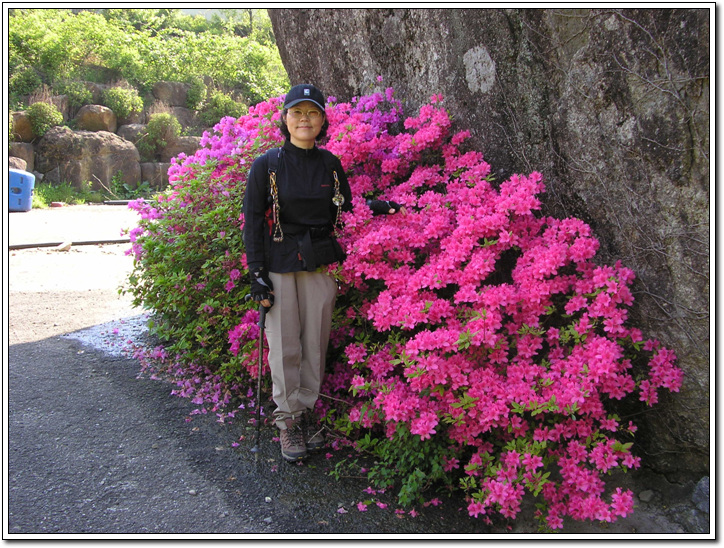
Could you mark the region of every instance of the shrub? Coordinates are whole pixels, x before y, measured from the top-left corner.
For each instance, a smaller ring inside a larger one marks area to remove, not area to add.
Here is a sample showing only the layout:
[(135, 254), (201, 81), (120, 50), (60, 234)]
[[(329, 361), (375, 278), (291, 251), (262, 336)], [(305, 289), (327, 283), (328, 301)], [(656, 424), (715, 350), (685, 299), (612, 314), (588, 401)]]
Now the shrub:
[(192, 80), (187, 95), (186, 106), (191, 110), (197, 110), (202, 107), (202, 106), (205, 101), (207, 92), (207, 88), (202, 78), (198, 77)]
[(245, 115), (248, 111), (248, 107), (243, 103), (235, 101), (232, 97), (218, 90), (212, 93), (208, 100), (204, 105), (200, 113), (200, 117), (203, 123), (208, 127), (215, 125), (224, 117), (232, 117), (237, 118)]
[(15, 96), (21, 96), (30, 94), (42, 85), (42, 80), (36, 70), (31, 67), (21, 67), (10, 75), (9, 82), (9, 94)]
[(69, 9), (29, 9), (11, 10), (7, 25), (10, 95), (27, 95), (42, 82), (54, 86), (61, 80), (88, 80), (101, 83), (121, 78), (130, 82), (144, 96), (156, 81), (189, 81), (196, 77), (208, 76), (227, 89), (242, 89), (249, 100), (257, 102), (288, 87), (288, 79), (270, 32), (271, 25), (265, 10), (254, 10), (254, 38), (240, 36), (220, 18), (214, 25), (198, 17), (195, 23), (178, 9), (118, 10), (103, 10), (103, 14), (90, 11), (75, 13)]
[(33, 133), (39, 138), (43, 136), (51, 127), (62, 124), (63, 120), (63, 116), (55, 105), (43, 102), (36, 102), (29, 106), (26, 112), (30, 120)]
[(143, 111), (143, 102), (135, 89), (119, 87), (114, 87), (107, 90), (103, 93), (103, 99), (104, 105), (110, 108), (116, 115), (120, 119), (124, 119), (135, 113)]
[(70, 107), (78, 108), (91, 103), (92, 101), (92, 92), (87, 88), (83, 82), (75, 81), (64, 81), (55, 85), (55, 87), (59, 93), (67, 96)]
[(52, 202), (63, 202), (72, 205), (80, 205), (86, 203), (99, 203), (103, 201), (104, 197), (100, 192), (92, 190), (90, 183), (86, 183), (79, 188), (73, 186), (67, 182), (51, 184), (41, 182), (35, 186), (33, 194), (32, 208), (48, 208)]
[[(541, 215), (542, 175), (517, 175), (497, 184), (480, 152), (465, 149), (468, 132), (450, 133), (451, 120), (437, 95), (414, 117), (403, 118), (401, 104), (391, 90), (327, 107), (330, 123), (328, 149), (340, 156), (355, 197), (340, 237), (349, 257), (333, 271), (342, 285), (335, 317), (327, 374), (316, 412), (375, 459), (368, 478), (381, 488), (396, 487), (400, 504), (419, 504), (433, 488), (463, 491), (469, 514), (487, 521), (496, 512), (513, 519), (526, 492), (540, 500), (538, 515), (545, 528), (561, 528), (564, 517), (612, 521), (633, 511), (632, 492), (605, 484), (602, 475), (641, 466), (631, 440), (637, 426), (618, 417), (619, 400), (633, 396), (648, 405), (656, 404), (660, 387), (677, 392), (683, 378), (672, 352), (627, 324), (634, 273), (620, 264), (605, 267), (593, 262), (599, 244), (586, 224), (576, 218), (558, 219)], [(256, 367), (257, 312), (244, 302), (246, 267), (241, 237), (244, 176), (255, 156), (282, 141), (274, 122), (279, 118), (280, 98), (256, 105), (242, 119), (223, 118), (205, 138), (196, 156), (175, 162), (169, 172), (172, 190), (155, 201), (133, 203), (143, 218), (131, 234), (135, 267), (128, 284), (135, 300), (158, 313), (152, 330), (168, 340), (167, 347), (153, 352), (178, 379), (178, 393), (221, 413), (233, 395), (247, 391)], [(409, 214), (373, 217), (364, 199), (381, 195), (405, 205)]]
[(171, 142), (178, 137), (181, 131), (181, 126), (177, 119), (172, 113), (160, 113), (152, 114), (145, 130), (136, 145), (142, 157), (149, 159), (155, 158), (160, 152), (165, 147)]

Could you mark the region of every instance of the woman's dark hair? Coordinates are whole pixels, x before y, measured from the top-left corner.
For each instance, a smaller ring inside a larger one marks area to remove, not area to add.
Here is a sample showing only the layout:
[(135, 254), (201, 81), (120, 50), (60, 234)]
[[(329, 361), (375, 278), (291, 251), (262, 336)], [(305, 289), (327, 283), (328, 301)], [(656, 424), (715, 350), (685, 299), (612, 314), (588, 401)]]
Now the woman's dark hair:
[[(281, 132), (287, 140), (290, 139), (291, 136), (285, 121), (286, 116), (288, 112), (288, 109), (282, 109), (282, 116), (279, 121), (278, 125)], [(321, 128), (320, 132), (316, 138), (317, 141), (321, 141), (327, 136), (327, 132), (329, 127), (329, 122), (325, 111), (324, 116), (324, 122)]]

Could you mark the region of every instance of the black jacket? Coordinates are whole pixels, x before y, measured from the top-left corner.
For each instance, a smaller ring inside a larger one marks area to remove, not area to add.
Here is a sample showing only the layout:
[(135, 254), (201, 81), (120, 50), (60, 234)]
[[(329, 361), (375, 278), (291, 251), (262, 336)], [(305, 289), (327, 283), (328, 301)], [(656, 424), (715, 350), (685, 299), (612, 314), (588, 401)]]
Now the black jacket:
[[(299, 243), (309, 227), (331, 229), (337, 215), (337, 206), (333, 204), (334, 182), (330, 167), (336, 171), (340, 182), (340, 190), (345, 200), (342, 209), (349, 212), (352, 208), (350, 187), (340, 161), (331, 152), (315, 147), (309, 150), (298, 148), (287, 139), (282, 149), (282, 155), (278, 162), (276, 176), (279, 199), (280, 215), (284, 237), (283, 242), (274, 242), (271, 237), (272, 227), (266, 213), (271, 206), (269, 179), (269, 162), (266, 154), (257, 158), (253, 163), (248, 176), (244, 202), (244, 215), (245, 219), (244, 238), (249, 269), (264, 266), (271, 272), (284, 273), (305, 270), (299, 254)], [(327, 156), (326, 164), (323, 154)]]

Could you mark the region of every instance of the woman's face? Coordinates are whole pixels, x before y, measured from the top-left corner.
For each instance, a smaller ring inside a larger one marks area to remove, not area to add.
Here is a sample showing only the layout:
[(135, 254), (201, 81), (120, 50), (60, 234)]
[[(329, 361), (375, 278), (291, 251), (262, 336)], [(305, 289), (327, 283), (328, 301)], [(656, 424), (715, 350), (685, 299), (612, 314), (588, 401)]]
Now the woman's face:
[(291, 138), (291, 143), (300, 148), (310, 149), (314, 147), (315, 141), (320, 132), (325, 119), (324, 111), (319, 108), (316, 104), (310, 101), (303, 101), (288, 109), (285, 119)]

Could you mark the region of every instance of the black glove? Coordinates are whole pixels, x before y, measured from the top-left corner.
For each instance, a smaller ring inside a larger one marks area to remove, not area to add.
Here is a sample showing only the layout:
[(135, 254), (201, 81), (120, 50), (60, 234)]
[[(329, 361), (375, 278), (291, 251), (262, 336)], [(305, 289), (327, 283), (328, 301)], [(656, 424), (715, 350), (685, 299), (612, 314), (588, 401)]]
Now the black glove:
[[(273, 285), (268, 275), (268, 273), (264, 267), (258, 267), (249, 272), (251, 280), (250, 285), (250, 293), (255, 302), (260, 302), (268, 299), (273, 307), (274, 304)], [(263, 307), (268, 311), (272, 306), (268, 307)]]
[(375, 215), (385, 214), (389, 214), (390, 210), (394, 210), (394, 213), (396, 213), (400, 210), (402, 206), (397, 203), (392, 201), (376, 200), (368, 199), (366, 203), (370, 208)]

